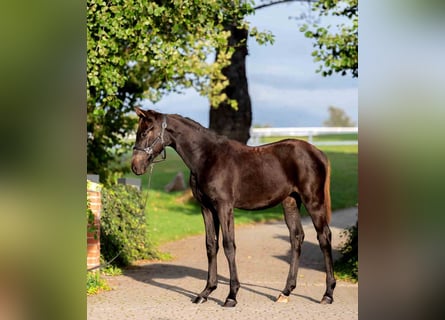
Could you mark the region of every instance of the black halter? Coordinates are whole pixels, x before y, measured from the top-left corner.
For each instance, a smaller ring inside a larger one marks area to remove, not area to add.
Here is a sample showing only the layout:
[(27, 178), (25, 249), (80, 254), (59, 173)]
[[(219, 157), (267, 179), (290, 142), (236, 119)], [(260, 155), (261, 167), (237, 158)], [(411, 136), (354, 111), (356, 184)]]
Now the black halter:
[(161, 127), (161, 131), (158, 137), (153, 141), (151, 145), (145, 148), (141, 148), (136, 146), (133, 147), (133, 150), (142, 151), (146, 153), (150, 156), (154, 154), (153, 147), (160, 141), (162, 144), (162, 159), (157, 161), (153, 161), (153, 163), (161, 162), (162, 161), (166, 159), (166, 152), (164, 142), (164, 134), (165, 130), (167, 127), (166, 117), (167, 116), (163, 115), (163, 119)]

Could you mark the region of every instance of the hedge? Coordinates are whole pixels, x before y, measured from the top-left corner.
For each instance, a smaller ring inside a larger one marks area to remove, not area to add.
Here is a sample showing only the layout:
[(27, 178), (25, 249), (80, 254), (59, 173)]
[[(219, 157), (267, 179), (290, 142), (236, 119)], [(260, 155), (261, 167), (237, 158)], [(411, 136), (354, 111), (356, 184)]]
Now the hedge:
[(102, 208), (100, 240), (101, 242), (101, 258), (105, 261), (113, 260), (112, 264), (118, 266), (127, 266), (136, 260), (143, 259), (156, 258), (157, 254), (147, 237), (147, 233), (145, 217), (145, 201), (141, 192), (132, 186), (118, 184), (102, 189)]

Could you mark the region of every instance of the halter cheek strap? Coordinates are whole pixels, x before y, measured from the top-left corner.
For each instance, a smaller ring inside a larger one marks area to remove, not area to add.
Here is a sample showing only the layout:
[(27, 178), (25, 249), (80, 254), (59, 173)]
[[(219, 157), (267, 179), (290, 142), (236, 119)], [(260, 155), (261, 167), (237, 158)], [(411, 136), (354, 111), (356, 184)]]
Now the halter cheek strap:
[(141, 148), (136, 146), (133, 147), (133, 150), (142, 151), (146, 153), (150, 156), (153, 155), (154, 151), (153, 147), (160, 141), (162, 145), (162, 160), (157, 161), (153, 161), (154, 163), (162, 161), (166, 159), (166, 152), (164, 142), (164, 134), (165, 130), (167, 127), (166, 115), (163, 115), (163, 120), (161, 126), (161, 131), (159, 136), (155, 139), (151, 145), (145, 148)]

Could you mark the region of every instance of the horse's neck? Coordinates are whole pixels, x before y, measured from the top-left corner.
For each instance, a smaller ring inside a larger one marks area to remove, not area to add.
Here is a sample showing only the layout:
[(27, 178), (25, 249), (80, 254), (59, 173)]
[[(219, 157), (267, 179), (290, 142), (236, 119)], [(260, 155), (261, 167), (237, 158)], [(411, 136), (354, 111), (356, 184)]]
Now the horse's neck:
[(190, 170), (199, 170), (199, 168), (203, 163), (205, 159), (209, 156), (208, 151), (214, 149), (213, 147), (215, 143), (208, 137), (206, 130), (199, 131), (192, 125), (188, 124), (185, 119), (172, 118), (170, 128), (171, 128), (170, 137), (172, 141), (171, 145), (181, 157)]

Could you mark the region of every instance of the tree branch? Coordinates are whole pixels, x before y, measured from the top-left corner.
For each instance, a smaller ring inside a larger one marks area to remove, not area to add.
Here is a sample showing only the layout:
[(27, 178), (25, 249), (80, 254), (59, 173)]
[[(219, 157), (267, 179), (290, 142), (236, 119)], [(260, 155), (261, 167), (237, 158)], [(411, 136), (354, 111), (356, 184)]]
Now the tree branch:
[(255, 7), (254, 6), (254, 10), (256, 10), (264, 8), (275, 5), (291, 2), (315, 2), (319, 0), (275, 0), (277, 1), (272, 1), (268, 3), (259, 5)]

